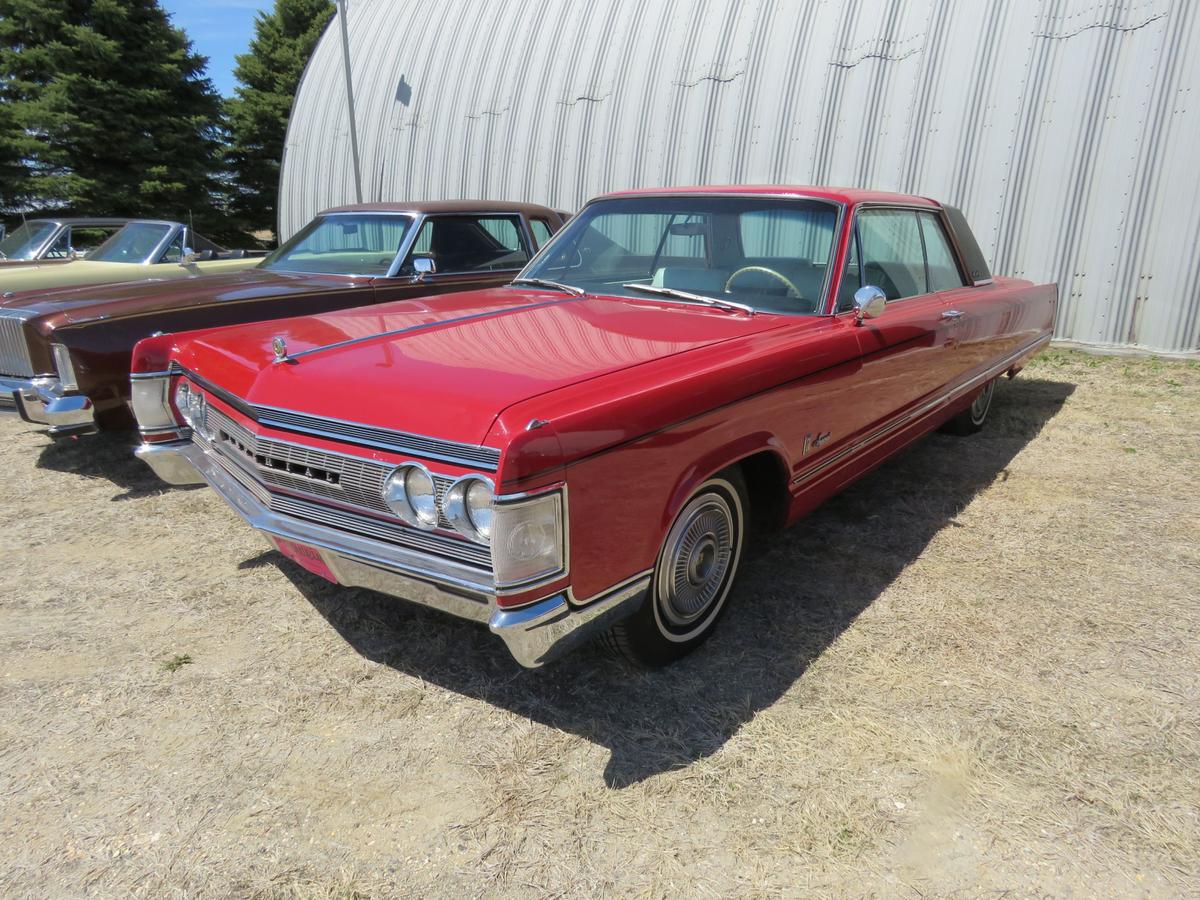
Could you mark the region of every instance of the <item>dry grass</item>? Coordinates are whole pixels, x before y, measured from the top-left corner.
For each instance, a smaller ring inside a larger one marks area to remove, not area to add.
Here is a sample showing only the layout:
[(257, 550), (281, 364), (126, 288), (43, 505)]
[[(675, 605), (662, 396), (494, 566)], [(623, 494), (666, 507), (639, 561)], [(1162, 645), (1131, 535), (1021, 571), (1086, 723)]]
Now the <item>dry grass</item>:
[(1054, 352), (998, 391), (990, 429), (971, 439), (933, 436), (763, 548), (746, 571), (718, 637), (696, 656), (662, 673), (636, 673), (590, 649), (534, 674), (518, 669), (484, 631), (363, 592), (334, 590), (266, 550), (207, 490), (163, 491), (119, 441), (98, 438), (60, 446), (8, 418), (0, 423), (5, 499), (0, 508), (0, 895), (336, 897), (526, 895), (763, 896), (1195, 895), (1200, 884), (1200, 465), (1200, 366)]

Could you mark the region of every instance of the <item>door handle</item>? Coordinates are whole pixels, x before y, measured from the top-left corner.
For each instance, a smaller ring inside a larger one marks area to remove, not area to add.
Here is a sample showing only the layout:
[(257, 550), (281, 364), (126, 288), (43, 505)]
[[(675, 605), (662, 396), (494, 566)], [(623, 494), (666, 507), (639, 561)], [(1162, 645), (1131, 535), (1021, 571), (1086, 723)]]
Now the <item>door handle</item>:
[(945, 320), (955, 321), (962, 317), (965, 314), (961, 311), (952, 309), (941, 312), (941, 318)]

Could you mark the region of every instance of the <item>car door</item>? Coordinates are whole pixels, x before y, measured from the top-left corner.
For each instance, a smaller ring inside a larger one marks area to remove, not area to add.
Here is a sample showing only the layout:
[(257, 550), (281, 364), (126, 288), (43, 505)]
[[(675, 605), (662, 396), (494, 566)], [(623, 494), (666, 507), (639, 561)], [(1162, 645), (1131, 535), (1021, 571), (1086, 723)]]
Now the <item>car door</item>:
[(918, 210), (912, 208), (868, 207), (857, 211), (853, 249), (839, 292), (839, 311), (853, 310), (852, 296), (859, 285), (873, 285), (884, 291), (888, 301), (884, 312), (876, 318), (864, 320), (856, 330), (862, 354), (862, 368), (858, 376), (861, 388), (856, 400), (856, 430), (861, 433), (887, 423), (946, 387), (955, 370), (953, 347), (958, 324), (950, 314), (944, 296), (932, 289)]
[[(531, 257), (531, 238), (521, 216), (517, 214), (482, 212), (428, 215), (419, 223), (415, 239), (393, 277), (378, 279), (375, 284), (377, 301), (386, 301), (493, 287), (508, 283), (525, 265)], [(418, 272), (418, 259), (432, 265), (432, 271)]]

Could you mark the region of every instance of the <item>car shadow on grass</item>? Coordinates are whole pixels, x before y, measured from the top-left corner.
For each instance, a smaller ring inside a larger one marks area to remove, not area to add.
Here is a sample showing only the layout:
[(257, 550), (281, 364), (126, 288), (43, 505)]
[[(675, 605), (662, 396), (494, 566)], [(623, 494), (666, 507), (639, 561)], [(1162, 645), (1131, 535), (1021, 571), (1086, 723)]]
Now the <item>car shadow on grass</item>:
[(157, 477), (147, 465), (135, 457), (134, 450), (138, 444), (137, 433), (132, 431), (102, 431), (96, 433), (52, 440), (40, 451), (36, 464), (41, 469), (92, 478), (105, 478), (122, 491), (112, 497), (113, 501), (130, 500), (163, 492), (172, 488)]
[(710, 641), (689, 657), (653, 673), (636, 669), (592, 646), (534, 672), (521, 669), (488, 630), (367, 591), (331, 586), (277, 554), (267, 554), (350, 645), (363, 656), (449, 690), (478, 699), (611, 749), (603, 777), (607, 785), (619, 788), (712, 755), (751, 718), (777, 701), (857, 618), (983, 488), (1007, 476), (1007, 465), (1058, 411), (1074, 389), (1070, 384), (1020, 378), (998, 389), (987, 429), (967, 439), (935, 434), (917, 443), (785, 532), (759, 541), (743, 567), (726, 615)]

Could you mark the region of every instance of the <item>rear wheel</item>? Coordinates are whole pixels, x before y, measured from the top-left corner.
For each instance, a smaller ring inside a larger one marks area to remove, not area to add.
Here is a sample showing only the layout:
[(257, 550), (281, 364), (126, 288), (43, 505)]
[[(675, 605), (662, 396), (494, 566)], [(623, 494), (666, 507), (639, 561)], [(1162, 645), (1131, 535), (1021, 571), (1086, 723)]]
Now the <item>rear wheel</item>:
[(973, 434), (981, 430), (986, 420), (993, 398), (997, 379), (992, 379), (987, 383), (976, 397), (969, 408), (946, 422), (943, 428), (944, 432), (962, 436)]
[(631, 617), (615, 625), (608, 637), (611, 647), (641, 666), (657, 667), (681, 658), (708, 638), (724, 610), (726, 599), (739, 567), (745, 540), (748, 505), (743, 477), (735, 470), (726, 470), (702, 484), (679, 512), (666, 536), (657, 561), (647, 602)]

